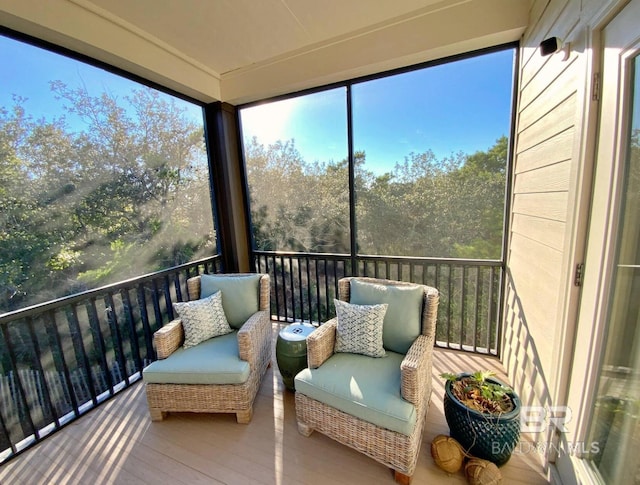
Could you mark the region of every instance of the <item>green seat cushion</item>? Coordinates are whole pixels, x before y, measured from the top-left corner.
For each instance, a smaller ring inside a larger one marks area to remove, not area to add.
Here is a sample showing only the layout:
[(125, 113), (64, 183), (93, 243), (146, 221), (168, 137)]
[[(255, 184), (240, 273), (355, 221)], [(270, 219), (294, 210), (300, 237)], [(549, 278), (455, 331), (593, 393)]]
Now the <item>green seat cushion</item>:
[(401, 379), (400, 366), (404, 355), (388, 351), (386, 357), (374, 358), (358, 354), (336, 353), (317, 369), (304, 369), (295, 376), (295, 387), (296, 391), (346, 413), (378, 426), (409, 436), (415, 427), (417, 417), (414, 405), (401, 398)]
[(167, 358), (153, 362), (143, 370), (143, 380), (147, 383), (176, 384), (242, 384), (248, 380), (250, 368), (249, 363), (240, 359), (237, 340), (237, 331), (207, 340), (193, 347), (186, 349), (182, 347), (174, 352)]
[(389, 304), (384, 318), (383, 331), (383, 344), (385, 349), (405, 355), (414, 341), (421, 333), (421, 321), (424, 293), (423, 288), (419, 286), (391, 286), (359, 281), (354, 279), (350, 281), (350, 303), (360, 305)]
[(262, 275), (258, 274), (249, 274), (245, 275), (224, 276), (220, 275), (202, 275), (201, 280), (201, 291), (200, 298), (204, 298), (218, 291), (222, 291), (222, 305), (226, 316), (229, 323), (232, 328), (238, 329), (255, 313), (259, 310), (259, 282)]

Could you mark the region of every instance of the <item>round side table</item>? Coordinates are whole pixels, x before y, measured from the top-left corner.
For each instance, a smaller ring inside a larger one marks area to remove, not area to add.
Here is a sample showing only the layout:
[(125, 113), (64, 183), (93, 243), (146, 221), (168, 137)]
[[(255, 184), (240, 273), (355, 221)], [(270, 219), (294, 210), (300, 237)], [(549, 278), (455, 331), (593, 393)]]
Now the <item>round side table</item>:
[(303, 369), (307, 367), (307, 351), (306, 338), (317, 328), (309, 324), (299, 323), (293, 323), (280, 330), (276, 344), (276, 360), (286, 388), (291, 391), (295, 391), (294, 382), (295, 375)]

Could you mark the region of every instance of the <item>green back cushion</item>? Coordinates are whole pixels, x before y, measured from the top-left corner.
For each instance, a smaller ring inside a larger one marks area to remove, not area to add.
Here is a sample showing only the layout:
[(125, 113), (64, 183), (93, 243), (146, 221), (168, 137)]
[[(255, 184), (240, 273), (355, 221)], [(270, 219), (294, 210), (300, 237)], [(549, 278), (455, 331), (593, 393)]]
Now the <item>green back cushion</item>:
[(387, 303), (388, 307), (384, 318), (383, 331), (383, 344), (385, 349), (400, 353), (405, 355), (412, 344), (421, 333), (421, 319), (423, 300), (423, 287), (390, 286), (359, 281), (350, 280), (350, 303), (364, 305)]
[(222, 305), (228, 321), (231, 327), (237, 329), (241, 328), (248, 318), (259, 310), (259, 286), (260, 274), (248, 274), (246, 275), (232, 276), (210, 275), (202, 275), (201, 280), (201, 289), (200, 298), (204, 298), (218, 291), (222, 291)]

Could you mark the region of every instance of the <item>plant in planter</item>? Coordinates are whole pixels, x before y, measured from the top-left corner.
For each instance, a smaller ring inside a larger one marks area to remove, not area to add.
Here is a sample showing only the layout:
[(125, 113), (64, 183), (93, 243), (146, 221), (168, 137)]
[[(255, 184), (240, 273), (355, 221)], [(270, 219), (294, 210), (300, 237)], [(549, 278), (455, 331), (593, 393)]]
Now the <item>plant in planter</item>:
[(500, 466), (507, 462), (519, 439), (520, 433), (520, 400), (513, 390), (496, 379), (493, 371), (479, 371), (472, 374), (440, 374), (446, 379), (444, 403), (445, 416), (450, 429), (451, 436), (459, 442), (469, 454), (491, 461)]

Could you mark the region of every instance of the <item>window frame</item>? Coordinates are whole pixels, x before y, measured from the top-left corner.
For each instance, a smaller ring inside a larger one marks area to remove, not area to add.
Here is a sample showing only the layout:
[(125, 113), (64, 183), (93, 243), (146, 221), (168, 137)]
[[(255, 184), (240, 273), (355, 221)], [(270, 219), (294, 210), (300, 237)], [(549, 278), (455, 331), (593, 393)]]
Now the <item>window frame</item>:
[[(349, 182), (348, 186), (349, 196), (350, 259), (352, 270), (355, 274), (357, 267), (357, 257), (365, 255), (357, 251), (357, 234), (354, 153), (352, 86), (369, 81), (390, 77), (409, 72), (415, 71), (507, 50), (512, 50), (514, 59), (511, 95), (510, 114), (510, 120), (507, 151), (507, 163), (505, 177), (505, 194), (503, 210), (503, 226), (501, 255), (499, 260), (503, 269), (505, 268), (508, 243), (509, 225), (510, 220), (509, 215), (512, 196), (514, 148), (514, 143), (516, 131), (517, 93), (520, 58), (520, 43), (516, 41), (480, 49), (390, 70), (284, 94), (242, 104), (237, 106), (239, 113), (243, 109), (338, 88), (342, 87), (346, 88), (347, 104), (347, 135)], [(246, 217), (250, 228), (253, 228), (249, 195), (250, 191), (246, 175), (247, 171), (247, 161), (245, 157), (244, 140), (240, 117), (238, 115), (238, 128), (241, 160), (245, 177), (245, 194)], [(251, 260), (255, 259), (254, 253), (256, 249), (252, 230), (251, 232)], [(465, 259), (463, 258), (440, 258), (444, 259)]]

